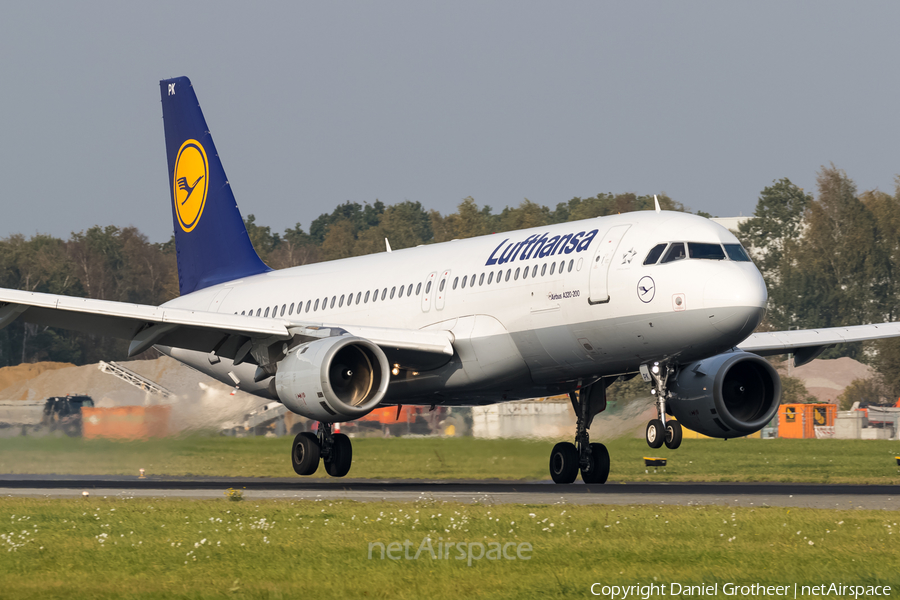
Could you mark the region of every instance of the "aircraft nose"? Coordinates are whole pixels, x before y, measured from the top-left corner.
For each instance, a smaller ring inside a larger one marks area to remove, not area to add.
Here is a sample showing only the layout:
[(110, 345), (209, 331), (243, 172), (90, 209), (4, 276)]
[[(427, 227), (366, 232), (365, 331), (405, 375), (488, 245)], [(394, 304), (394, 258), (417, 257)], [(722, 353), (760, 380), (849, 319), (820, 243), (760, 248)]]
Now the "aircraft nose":
[(744, 338), (754, 330), (764, 316), (767, 300), (767, 292), (763, 278), (755, 268), (748, 268), (750, 265), (728, 265), (729, 269), (724, 269), (706, 282), (704, 290), (704, 306), (708, 310), (711, 324), (722, 333)]

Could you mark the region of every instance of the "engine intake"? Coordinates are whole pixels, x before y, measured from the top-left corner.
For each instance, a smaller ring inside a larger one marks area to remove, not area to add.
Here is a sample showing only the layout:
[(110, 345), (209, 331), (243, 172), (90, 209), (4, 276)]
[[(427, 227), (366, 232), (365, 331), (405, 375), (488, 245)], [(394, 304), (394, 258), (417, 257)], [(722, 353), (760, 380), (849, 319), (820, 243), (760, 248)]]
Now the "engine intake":
[(329, 422), (341, 422), (356, 419), (370, 412), (381, 402), (387, 390), (390, 376), (390, 367), (384, 352), (375, 344), (363, 338), (346, 336), (321, 339), (292, 349), (283, 360), (278, 363), (275, 379), (275, 389), (280, 400), (292, 412), (311, 419)]
[(726, 439), (748, 435), (762, 429), (777, 413), (781, 397), (781, 384), (779, 375), (767, 361), (754, 354), (739, 351), (718, 355), (683, 367), (669, 387), (671, 393), (667, 405), (669, 410), (683, 426), (708, 436)]

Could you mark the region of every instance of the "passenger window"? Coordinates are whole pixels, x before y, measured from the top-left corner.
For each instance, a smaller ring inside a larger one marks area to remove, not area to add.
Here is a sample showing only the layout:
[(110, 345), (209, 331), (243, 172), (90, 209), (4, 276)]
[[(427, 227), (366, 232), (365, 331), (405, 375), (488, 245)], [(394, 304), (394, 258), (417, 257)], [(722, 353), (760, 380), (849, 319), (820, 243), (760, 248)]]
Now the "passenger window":
[(411, 296), (413, 291), (413, 285), (414, 284), (410, 283), (407, 288), (407, 297)]
[(546, 275), (547, 265), (548, 264), (544, 263), (541, 268), (541, 275), (542, 277)]
[(349, 293), (347, 297), (347, 303), (348, 307), (352, 305), (353, 301), (353, 293)]
[(490, 272), (488, 278), (487, 284), (489, 285), (492, 283), (493, 277), (493, 272)]
[[(294, 307), (294, 303), (292, 303), (289, 308), (289, 310), (288, 314), (291, 315), (293, 314)], [(299, 304), (298, 306), (298, 314), (299, 312)], [(302, 304), (302, 303), (303, 302), (299, 303)]]
[(386, 299), (387, 293), (387, 288), (385, 288), (382, 290), (381, 299), (382, 301)]
[(314, 312), (315, 310), (316, 312), (319, 308), (319, 305), (320, 301), (318, 298), (315, 302)]
[(425, 292), (426, 294), (430, 293), (432, 283), (430, 280), (426, 285)]
[(445, 279), (442, 279), (440, 283), (439, 290), (439, 291), (443, 292), (445, 287), (446, 281)]
[(731, 260), (742, 262), (751, 262), (751, 259), (743, 247), (739, 244), (724, 244), (725, 250)]
[(570, 259), (568, 266), (568, 272), (572, 272), (574, 264), (574, 259)]
[(377, 288), (373, 293), (372, 297), (372, 301), (375, 302), (378, 300), (379, 296), (379, 291)]
[(455, 290), (459, 281), (459, 278), (455, 276), (452, 288), (453, 289)]
[[(520, 268), (517, 267), (517, 269), (515, 271), (513, 279), (517, 281), (520, 273)], [(507, 278), (508, 280), (508, 277)]]
[(661, 264), (677, 261), (686, 258), (684, 243), (672, 243), (664, 255)]
[(395, 295), (396, 290), (396, 286), (393, 286), (390, 293), (390, 299), (393, 299)]
[(419, 282), (416, 287), (416, 295), (418, 296), (420, 293), (422, 284)]
[(725, 254), (720, 244), (704, 243), (698, 243), (688, 242), (688, 249), (691, 258), (694, 259), (721, 260), (725, 260)]
[(370, 295), (370, 291), (367, 291), (364, 298), (364, 303), (368, 303)]
[(559, 268), (559, 273), (562, 274), (564, 270), (565, 266), (565, 262), (563, 259), (560, 263)]
[(667, 245), (666, 243), (662, 243), (657, 245), (652, 248), (643, 262), (643, 265), (651, 265), (656, 264), (665, 249)]
[(529, 269), (527, 266), (523, 271), (522, 275), (524, 280), (525, 279), (528, 278), (529, 274)]
[(278, 316), (284, 316), (286, 309), (286, 305), (283, 304), (281, 308), (280, 315)]
[(310, 310), (310, 308), (312, 300), (308, 300), (306, 304), (305, 311), (306, 312), (308, 313)]
[(484, 282), (484, 273), (481, 273), (479, 278), (479, 282), (478, 285), (481, 286)]
[(503, 277), (503, 273), (502, 269), (497, 272), (497, 276), (495, 282), (495, 283), (499, 283), (501, 282)]
[(267, 307), (265, 310), (264, 317), (268, 317), (269, 315), (270, 309)]
[(404, 293), (405, 285), (401, 285), (398, 296), (398, 298), (402, 298), (402, 297)]
[(555, 262), (550, 264), (550, 272), (549, 274), (552, 276), (554, 274), (556, 265)]
[(246, 311), (242, 311), (241, 314), (243, 316), (244, 316)]
[(339, 300), (339, 302), (338, 307), (342, 307), (345, 299), (345, 295), (342, 295)]
[(462, 286), (463, 290), (466, 286), (468, 276), (464, 276), (462, 280), (461, 288)]
[(532, 273), (531, 276), (532, 278), (536, 277), (538, 268), (538, 265), (534, 265), (532, 269)]

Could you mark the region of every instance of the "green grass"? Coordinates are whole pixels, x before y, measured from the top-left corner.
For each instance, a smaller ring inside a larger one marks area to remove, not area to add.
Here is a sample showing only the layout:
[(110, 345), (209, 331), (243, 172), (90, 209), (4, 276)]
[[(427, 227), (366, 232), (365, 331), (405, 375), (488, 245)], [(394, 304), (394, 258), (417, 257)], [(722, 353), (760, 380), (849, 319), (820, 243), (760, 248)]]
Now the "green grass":
[[(638, 583), (760, 583), (778, 585), (836, 583), (900, 586), (900, 511), (846, 511), (780, 508), (466, 505), (451, 503), (363, 503), (328, 501), (253, 501), (97, 498), (84, 499), (0, 499), (0, 595), (4, 598), (517, 598), (590, 597), (590, 584), (631, 585)], [(369, 560), (369, 543), (412, 542), (411, 557), (427, 535), (434, 542), (453, 542), (449, 559), (433, 559), (424, 551), (418, 560), (382, 558), (377, 546)], [(494, 543), (531, 544), (530, 560), (474, 560), (458, 560), (458, 544)]]
[[(900, 455), (900, 442), (849, 440), (686, 440), (678, 450), (650, 450), (641, 439), (621, 438), (608, 443), (612, 459), (610, 481), (751, 481), (900, 484), (900, 470), (894, 457)], [(289, 458), (290, 438), (195, 437), (123, 442), (61, 438), (0, 438), (0, 473), (115, 474), (136, 475), (141, 467), (150, 475), (184, 475), (278, 477), (294, 477)], [(467, 438), (366, 438), (354, 440), (354, 462), (349, 477), (383, 478), (548, 480), (547, 464), (553, 441), (483, 440)], [(656, 469), (644, 467), (642, 456), (668, 457), (668, 466)], [(322, 467), (316, 476), (326, 477)]]

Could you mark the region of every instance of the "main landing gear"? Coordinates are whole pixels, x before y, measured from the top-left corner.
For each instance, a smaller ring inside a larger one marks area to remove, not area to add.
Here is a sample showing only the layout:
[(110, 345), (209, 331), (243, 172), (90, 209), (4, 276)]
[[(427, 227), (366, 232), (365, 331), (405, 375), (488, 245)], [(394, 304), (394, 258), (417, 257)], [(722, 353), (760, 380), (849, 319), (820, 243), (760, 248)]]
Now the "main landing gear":
[(552, 450), (549, 464), (551, 476), (555, 483), (573, 483), (580, 470), (583, 482), (601, 484), (607, 482), (610, 466), (610, 459), (608, 451), (602, 443), (590, 443), (588, 431), (594, 416), (606, 409), (606, 385), (602, 379), (597, 382), (578, 391), (569, 394), (570, 400), (577, 416), (575, 444), (564, 442), (558, 443)]
[(332, 433), (332, 423), (318, 422), (318, 434), (307, 432), (298, 433), (292, 444), (291, 455), (293, 468), (298, 475), (313, 475), (318, 468), (320, 460), (324, 463), (326, 472), (333, 477), (343, 477), (349, 472), (352, 462), (352, 443), (346, 434)]
[(651, 420), (647, 425), (645, 438), (649, 446), (654, 449), (659, 448), (664, 444), (668, 449), (675, 449), (680, 446), (683, 436), (683, 432), (681, 424), (677, 420), (667, 421), (666, 416), (666, 404), (669, 394), (667, 387), (667, 382), (670, 376), (674, 374), (674, 368), (670, 366), (661, 367), (656, 361), (652, 366), (641, 365), (640, 372), (644, 381), (652, 384), (651, 394), (656, 398), (657, 419)]

